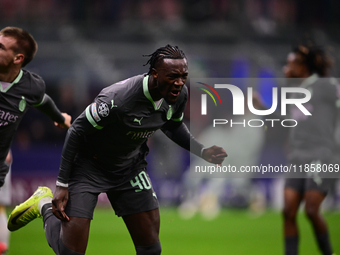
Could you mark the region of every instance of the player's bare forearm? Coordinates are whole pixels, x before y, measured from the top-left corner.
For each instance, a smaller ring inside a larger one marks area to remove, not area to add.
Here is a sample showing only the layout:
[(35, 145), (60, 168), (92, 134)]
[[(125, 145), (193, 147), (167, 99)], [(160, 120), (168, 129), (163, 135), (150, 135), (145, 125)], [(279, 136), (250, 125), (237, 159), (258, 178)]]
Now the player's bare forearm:
[(52, 202), (52, 209), (55, 216), (59, 219), (63, 221), (69, 221), (69, 217), (66, 215), (65, 210), (68, 200), (69, 195), (68, 190), (68, 188), (59, 186), (56, 186), (56, 188)]
[(205, 148), (202, 153), (202, 158), (208, 162), (220, 165), (228, 155), (227, 154), (225, 150), (222, 147), (216, 146), (215, 145), (208, 148)]

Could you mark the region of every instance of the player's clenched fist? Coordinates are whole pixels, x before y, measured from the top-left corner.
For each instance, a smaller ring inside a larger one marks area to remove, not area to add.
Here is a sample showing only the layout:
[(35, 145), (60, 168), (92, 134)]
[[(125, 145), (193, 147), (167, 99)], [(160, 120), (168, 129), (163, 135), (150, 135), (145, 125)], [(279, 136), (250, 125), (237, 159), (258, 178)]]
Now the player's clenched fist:
[(221, 147), (214, 145), (214, 146), (207, 148), (204, 149), (202, 153), (202, 158), (211, 163), (216, 164), (221, 164), (228, 155), (227, 154), (225, 150)]

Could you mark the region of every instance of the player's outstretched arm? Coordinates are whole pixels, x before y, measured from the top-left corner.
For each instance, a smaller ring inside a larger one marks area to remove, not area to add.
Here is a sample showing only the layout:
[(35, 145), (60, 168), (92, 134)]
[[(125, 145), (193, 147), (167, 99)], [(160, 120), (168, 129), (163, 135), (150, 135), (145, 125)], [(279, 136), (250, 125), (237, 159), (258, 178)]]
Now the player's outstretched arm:
[(214, 145), (214, 146), (208, 148), (204, 148), (204, 146), (195, 139), (189, 131), (184, 123), (180, 122), (173, 122), (169, 121), (165, 126), (163, 126), (162, 130), (169, 138), (182, 147), (190, 151), (194, 154), (202, 158), (211, 163), (216, 164), (221, 164), (224, 160), (227, 155), (226, 151), (222, 148)]
[(56, 126), (63, 128), (69, 128), (71, 124), (71, 116), (65, 113), (61, 113), (57, 107), (52, 99), (46, 94), (45, 93), (43, 101), (38, 105), (36, 105), (36, 108), (48, 116), (54, 121)]
[(207, 148), (203, 149), (202, 154), (202, 158), (207, 161), (211, 163), (220, 165), (228, 155), (227, 154), (225, 150), (221, 147), (215, 146), (214, 144), (214, 146)]
[(68, 200), (69, 195), (67, 187), (62, 187), (57, 185), (56, 188), (52, 202), (52, 209), (55, 216), (59, 219), (63, 221), (69, 221), (69, 217), (66, 214), (64, 210), (65, 210)]
[(201, 157), (201, 153), (204, 147), (204, 146), (195, 139), (188, 129), (186, 125), (182, 122), (168, 121), (161, 129), (164, 133), (166, 135), (173, 141), (180, 146), (185, 149), (200, 157)]

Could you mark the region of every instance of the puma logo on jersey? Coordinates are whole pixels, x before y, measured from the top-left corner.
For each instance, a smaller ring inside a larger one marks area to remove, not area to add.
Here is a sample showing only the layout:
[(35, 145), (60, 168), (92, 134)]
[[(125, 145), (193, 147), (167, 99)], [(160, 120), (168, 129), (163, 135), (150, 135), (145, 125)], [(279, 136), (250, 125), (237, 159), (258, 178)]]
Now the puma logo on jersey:
[(141, 120), (142, 122), (143, 116), (139, 121), (136, 117), (134, 120), (134, 122), (140, 123), (138, 124), (141, 125)]

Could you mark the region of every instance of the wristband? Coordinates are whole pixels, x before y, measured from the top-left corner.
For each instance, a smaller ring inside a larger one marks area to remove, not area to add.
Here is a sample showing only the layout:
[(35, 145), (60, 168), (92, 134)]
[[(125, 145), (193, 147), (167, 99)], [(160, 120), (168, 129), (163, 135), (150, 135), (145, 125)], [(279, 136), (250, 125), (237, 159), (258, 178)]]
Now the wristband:
[(68, 188), (68, 184), (62, 183), (58, 181), (56, 181), (56, 186), (65, 187), (63, 188)]
[(203, 151), (207, 148), (203, 147), (201, 150), (201, 152), (200, 156), (202, 157), (203, 155)]

